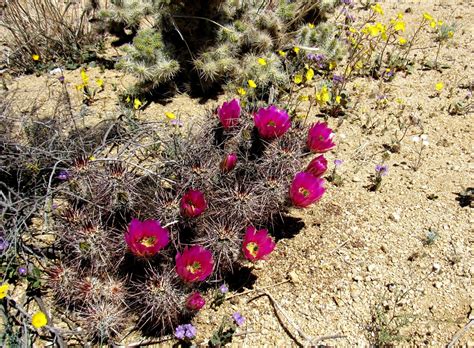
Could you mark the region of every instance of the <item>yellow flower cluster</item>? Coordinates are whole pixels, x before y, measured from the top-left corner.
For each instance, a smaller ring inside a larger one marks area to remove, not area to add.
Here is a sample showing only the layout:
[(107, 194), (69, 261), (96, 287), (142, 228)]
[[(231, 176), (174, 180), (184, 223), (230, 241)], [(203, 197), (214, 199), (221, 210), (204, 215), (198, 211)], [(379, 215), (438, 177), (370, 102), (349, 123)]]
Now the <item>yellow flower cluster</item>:
[(316, 102), (321, 106), (323, 106), (328, 102), (329, 102), (331, 98), (327, 86), (323, 86), (320, 91), (316, 92), (315, 97)]
[(382, 15), (384, 14), (384, 12), (380, 4), (378, 3), (375, 4), (371, 6), (372, 11), (374, 11), (374, 12), (379, 14)]
[(374, 37), (380, 36), (383, 40), (387, 40), (386, 27), (385, 25), (379, 22), (374, 23), (376, 24), (366, 24), (366, 25), (361, 31), (362, 33), (367, 34)]

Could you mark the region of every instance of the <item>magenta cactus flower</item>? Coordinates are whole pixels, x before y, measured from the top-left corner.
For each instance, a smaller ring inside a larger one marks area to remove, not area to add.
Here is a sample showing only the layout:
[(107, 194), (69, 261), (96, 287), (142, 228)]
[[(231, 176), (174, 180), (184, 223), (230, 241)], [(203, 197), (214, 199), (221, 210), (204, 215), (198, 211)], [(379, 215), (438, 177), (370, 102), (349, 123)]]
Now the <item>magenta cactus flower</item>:
[(141, 221), (133, 218), (128, 227), (128, 230), (124, 237), (127, 244), (132, 253), (138, 256), (147, 257), (155, 255), (169, 243), (169, 231), (161, 226), (158, 220), (149, 220)]
[(322, 197), (325, 191), (324, 185), (324, 180), (313, 175), (313, 174), (305, 172), (300, 172), (295, 175), (290, 188), (290, 198), (294, 206), (304, 208), (317, 201)]
[(195, 311), (199, 310), (204, 307), (204, 306), (206, 302), (205, 300), (199, 292), (194, 292), (187, 298), (186, 303), (186, 307), (191, 310)]
[(270, 106), (266, 108), (260, 108), (256, 114), (254, 114), (254, 122), (260, 136), (265, 139), (271, 139), (276, 138), (281, 136), (291, 127), (291, 123), (289, 115), (283, 110), (281, 110), (274, 106)]
[(308, 165), (305, 171), (317, 177), (320, 177), (326, 172), (327, 168), (327, 161), (323, 155), (320, 155), (312, 160)]
[(229, 129), (236, 126), (238, 123), (241, 111), (240, 103), (239, 99), (235, 98), (229, 102), (223, 102), (222, 106), (218, 107), (217, 112), (221, 123), (224, 129)]
[(310, 127), (308, 134), (307, 145), (311, 152), (322, 153), (326, 152), (330, 150), (335, 147), (335, 143), (333, 143), (332, 139), (334, 135), (333, 131), (327, 125), (327, 123), (322, 123), (318, 122)]
[(180, 204), (181, 214), (186, 217), (196, 217), (203, 213), (207, 207), (207, 203), (202, 192), (197, 190), (188, 190), (182, 198)]
[(237, 155), (233, 153), (232, 153), (225, 156), (220, 165), (221, 170), (224, 172), (228, 172), (232, 170), (235, 166), (237, 161)]
[(266, 256), (272, 252), (276, 245), (272, 238), (268, 235), (268, 231), (266, 229), (262, 229), (257, 231), (255, 227), (249, 226), (246, 231), (242, 247), (243, 252), (246, 258), (252, 262), (266, 258)]
[(178, 252), (175, 258), (176, 264), (176, 272), (184, 281), (188, 282), (203, 281), (212, 273), (214, 264), (212, 253), (208, 250), (200, 246), (193, 246), (189, 248), (187, 246), (181, 254)]

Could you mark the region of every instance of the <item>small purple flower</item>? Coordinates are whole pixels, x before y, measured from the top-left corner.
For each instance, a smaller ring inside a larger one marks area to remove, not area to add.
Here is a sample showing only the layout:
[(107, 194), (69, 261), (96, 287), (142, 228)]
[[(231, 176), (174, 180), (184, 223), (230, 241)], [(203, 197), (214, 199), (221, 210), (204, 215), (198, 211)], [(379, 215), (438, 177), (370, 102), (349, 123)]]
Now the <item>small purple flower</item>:
[(28, 274), (26, 273), (28, 273), (26, 268), (24, 267), (19, 267), (18, 269), (18, 273), (20, 276), (24, 276)]
[(388, 172), (388, 166), (386, 165), (378, 165), (380, 164), (376, 165), (375, 170), (380, 176), (385, 176)]
[(178, 326), (175, 331), (175, 337), (181, 340), (188, 339), (193, 339), (196, 335), (197, 331), (195, 327), (191, 324), (184, 324)]
[(227, 285), (226, 284), (222, 284), (219, 288), (220, 293), (222, 294), (226, 294), (229, 290)]
[(333, 83), (336, 84), (342, 84), (344, 81), (344, 77), (339, 75), (334, 75), (333, 78)]
[(342, 3), (346, 5), (352, 6), (353, 4), (353, 0), (342, 0)]
[(334, 165), (337, 167), (341, 166), (343, 164), (343, 160), (339, 159), (335, 159), (337, 160), (334, 160)]
[(0, 237), (0, 252), (3, 252), (7, 250), (9, 246), (9, 242), (5, 239), (3, 238), (5, 237)]
[(170, 123), (174, 126), (178, 127), (182, 127), (183, 126), (183, 122), (177, 119), (172, 119)]
[(241, 326), (243, 325), (245, 321), (245, 317), (242, 316), (239, 312), (235, 312), (232, 316), (237, 326)]
[(57, 177), (60, 180), (65, 181), (69, 179), (69, 173), (65, 170), (62, 171), (61, 170)]
[(65, 79), (65, 77), (63, 76), (59, 76), (58, 78), (59, 82), (64, 83)]
[(325, 54), (308, 54), (307, 57), (310, 60), (314, 61), (317, 65), (319, 68), (323, 68), (326, 60), (326, 57), (323, 55)]

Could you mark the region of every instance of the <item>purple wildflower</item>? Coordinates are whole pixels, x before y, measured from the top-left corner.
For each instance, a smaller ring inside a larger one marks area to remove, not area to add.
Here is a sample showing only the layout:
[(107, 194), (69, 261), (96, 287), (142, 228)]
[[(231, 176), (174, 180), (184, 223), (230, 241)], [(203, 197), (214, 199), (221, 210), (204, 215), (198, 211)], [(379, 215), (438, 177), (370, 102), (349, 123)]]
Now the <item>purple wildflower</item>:
[(326, 58), (324, 54), (308, 54), (307, 57), (310, 60), (314, 61), (319, 68), (323, 68), (325, 64)]
[(380, 164), (376, 165), (375, 170), (380, 176), (385, 176), (388, 172), (388, 166), (386, 165), (378, 165)]
[(181, 340), (188, 339), (193, 339), (196, 335), (197, 331), (195, 327), (191, 324), (184, 324), (178, 326), (175, 331), (175, 337)]
[(242, 316), (239, 312), (235, 312), (232, 316), (237, 326), (241, 326), (243, 325), (245, 321), (245, 317)]
[(57, 177), (60, 180), (65, 181), (69, 179), (69, 173), (65, 170), (62, 171), (61, 170)]
[(24, 276), (27, 275), (27, 269), (24, 267), (19, 267), (18, 269), (18, 273), (20, 276)]
[(333, 78), (333, 83), (336, 84), (342, 84), (344, 81), (344, 77), (339, 75), (334, 75)]
[(174, 126), (178, 127), (182, 127), (183, 126), (183, 122), (177, 119), (173, 119), (172, 121), (171, 119), (171, 124)]
[(335, 159), (337, 160), (334, 160), (334, 165), (337, 167), (341, 166), (343, 164), (343, 160), (339, 159)]
[(59, 82), (64, 83), (65, 79), (65, 77), (63, 76), (59, 76), (58, 78)]
[(9, 243), (4, 237), (0, 237), (0, 252), (6, 251), (7, 250), (9, 246)]
[(226, 284), (222, 284), (219, 288), (219, 290), (221, 293), (222, 294), (226, 294), (229, 290), (227, 285)]

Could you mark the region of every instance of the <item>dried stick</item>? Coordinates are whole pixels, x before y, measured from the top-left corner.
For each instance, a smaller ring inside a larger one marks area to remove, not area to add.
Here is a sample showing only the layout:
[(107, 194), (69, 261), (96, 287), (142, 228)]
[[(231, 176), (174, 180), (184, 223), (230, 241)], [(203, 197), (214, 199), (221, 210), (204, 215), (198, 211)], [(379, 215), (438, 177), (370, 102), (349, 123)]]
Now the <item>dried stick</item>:
[(455, 334), (451, 341), (447, 346), (447, 348), (453, 348), (459, 339), (461, 339), (468, 330), (473, 326), (474, 326), (474, 319), (471, 319), (464, 327)]

